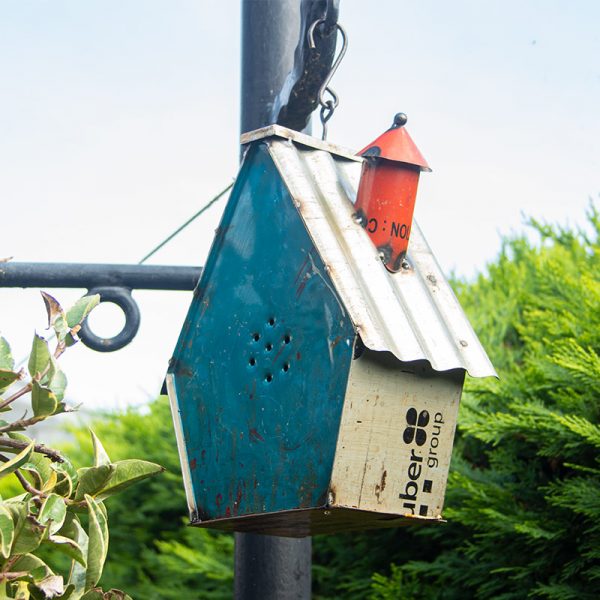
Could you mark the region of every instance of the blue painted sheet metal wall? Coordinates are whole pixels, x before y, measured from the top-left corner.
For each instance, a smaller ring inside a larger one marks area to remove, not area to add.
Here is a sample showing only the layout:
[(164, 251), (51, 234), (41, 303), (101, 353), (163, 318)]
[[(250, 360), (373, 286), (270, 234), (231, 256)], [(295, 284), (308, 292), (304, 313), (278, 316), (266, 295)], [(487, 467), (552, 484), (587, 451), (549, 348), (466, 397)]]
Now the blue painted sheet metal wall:
[(186, 445), (194, 494), (201, 520), (324, 505), (326, 500), (355, 334), (352, 324), (303, 225), (290, 196), (264, 146), (257, 142), (249, 151), (233, 191), (183, 329), (171, 365)]

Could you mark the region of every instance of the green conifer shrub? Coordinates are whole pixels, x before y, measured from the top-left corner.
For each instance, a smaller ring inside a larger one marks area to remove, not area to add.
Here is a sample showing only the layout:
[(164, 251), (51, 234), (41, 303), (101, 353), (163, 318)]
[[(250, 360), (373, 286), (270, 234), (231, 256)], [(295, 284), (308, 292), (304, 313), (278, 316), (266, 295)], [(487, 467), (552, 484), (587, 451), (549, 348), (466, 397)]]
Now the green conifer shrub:
[(459, 296), (500, 373), (499, 382), (468, 380), (459, 418), (459, 430), (444, 513), (449, 522), (437, 531), (424, 528), (414, 535), (419, 544), (435, 545), (435, 556), (429, 560), (412, 560), (396, 566), (388, 576), (374, 579), (372, 598), (429, 598), (472, 598), (514, 600), (530, 597), (557, 600), (600, 598), (600, 260), (599, 251), (600, 217), (593, 207), (588, 215), (592, 234), (530, 222), (541, 237), (540, 245), (531, 245), (523, 236), (506, 240), (499, 258), (476, 282), (457, 285)]

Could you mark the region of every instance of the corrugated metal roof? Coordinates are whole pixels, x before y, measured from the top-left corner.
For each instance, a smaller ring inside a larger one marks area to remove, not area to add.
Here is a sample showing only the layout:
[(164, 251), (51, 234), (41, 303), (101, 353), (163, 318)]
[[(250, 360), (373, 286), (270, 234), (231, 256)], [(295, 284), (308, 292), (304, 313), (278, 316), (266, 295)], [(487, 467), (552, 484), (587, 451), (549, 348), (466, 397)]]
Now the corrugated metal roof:
[(392, 352), (399, 360), (407, 362), (426, 359), (438, 372), (462, 367), (473, 377), (497, 376), (495, 371), (417, 224), (413, 223), (407, 259), (409, 267), (395, 274), (387, 271), (366, 232), (353, 218), (353, 205), (360, 175), (362, 159), (353, 155), (351, 151), (278, 126), (271, 126), (242, 136), (242, 144), (263, 139), (286, 184), (335, 285), (337, 291), (365, 345), (372, 350)]

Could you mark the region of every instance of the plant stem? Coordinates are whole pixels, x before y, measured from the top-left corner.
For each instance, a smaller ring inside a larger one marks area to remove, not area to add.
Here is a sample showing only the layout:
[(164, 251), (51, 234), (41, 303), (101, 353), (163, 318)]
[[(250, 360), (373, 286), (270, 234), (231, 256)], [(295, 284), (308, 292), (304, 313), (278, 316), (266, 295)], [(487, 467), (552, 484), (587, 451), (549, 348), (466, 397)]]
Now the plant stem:
[(43, 497), (47, 496), (42, 491), (38, 490), (31, 485), (20, 471), (17, 469), (14, 473), (24, 489), (26, 491), (34, 496)]
[[(18, 469), (13, 472), (23, 487), (26, 491), (34, 496), (42, 497), (46, 497), (46, 494), (32, 486)], [(0, 462), (9, 462), (9, 459), (2, 455), (0, 455)]]
[[(46, 456), (54, 462), (64, 463), (64, 460), (61, 454), (55, 450), (47, 447), (42, 444), (36, 444), (34, 447), (34, 451)], [(0, 447), (23, 449), (29, 445), (28, 442), (1, 437), (0, 438)]]
[(26, 571), (21, 571), (17, 572), (6, 572), (0, 573), (0, 580), (5, 580), (9, 581), (23, 577), (28, 575), (29, 573)]
[(30, 382), (11, 396), (5, 400), (0, 403), (0, 410), (4, 408), (9, 405), (20, 397), (31, 391), (32, 387), (32, 383)]
[(2, 571), (2, 576), (6, 575), (6, 571), (10, 569), (19, 559), (22, 555), (15, 555), (11, 557), (7, 559), (7, 560), (3, 566)]
[[(5, 400), (0, 403), (0, 410), (1, 410), (22, 396), (31, 391), (32, 387), (32, 382), (30, 382), (11, 396)], [(54, 352), (54, 358), (57, 359), (65, 352), (66, 346), (64, 342), (59, 342)], [(48, 372), (50, 368), (50, 365), (48, 365), (45, 370), (41, 373), (35, 379), (38, 381), (42, 380), (43, 378)]]
[(40, 416), (38, 417), (32, 417), (28, 419), (20, 419), (9, 424), (4, 426), (0, 427), (0, 433), (3, 433), (20, 429), (24, 429), (35, 424), (40, 421), (44, 420), (47, 416)]

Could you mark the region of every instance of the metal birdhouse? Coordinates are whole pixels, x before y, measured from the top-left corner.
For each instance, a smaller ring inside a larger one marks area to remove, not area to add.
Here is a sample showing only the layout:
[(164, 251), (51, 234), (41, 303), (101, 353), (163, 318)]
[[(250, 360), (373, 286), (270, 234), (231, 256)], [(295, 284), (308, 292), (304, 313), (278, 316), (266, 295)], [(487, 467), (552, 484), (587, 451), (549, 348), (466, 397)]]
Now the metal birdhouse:
[(275, 125), (243, 135), (246, 153), (172, 359), (167, 379), (192, 525), (296, 537), (321, 533), (380, 527), (393, 527), (415, 521), (440, 520), (459, 401), (465, 372), (479, 378), (496, 374), (416, 224), (412, 228), (409, 250), (400, 272), (392, 273), (382, 263), (380, 252), (356, 218), (355, 199), (364, 159), (341, 147)]
[(357, 219), (365, 228), (379, 251), (386, 267), (393, 272), (399, 271), (407, 251), (411, 229), (420, 172), (431, 170), (405, 128), (407, 118), (405, 114), (398, 113), (389, 129), (359, 153), (364, 159), (356, 203)]

